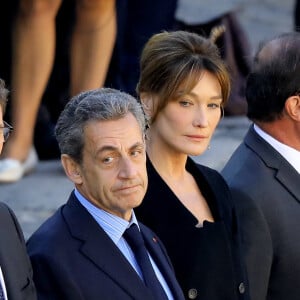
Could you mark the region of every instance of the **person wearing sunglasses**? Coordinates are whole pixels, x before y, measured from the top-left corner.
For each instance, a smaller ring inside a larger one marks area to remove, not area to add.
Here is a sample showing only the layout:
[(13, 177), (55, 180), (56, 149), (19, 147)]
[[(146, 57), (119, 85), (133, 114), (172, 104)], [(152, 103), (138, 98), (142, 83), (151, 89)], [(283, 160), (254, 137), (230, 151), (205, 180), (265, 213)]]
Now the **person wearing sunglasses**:
[[(13, 130), (13, 127), (7, 123), (8, 122), (3, 121), (3, 125), (0, 126), (0, 130), (3, 138), (3, 142), (6, 142), (9, 136), (11, 131)], [(3, 147), (3, 144), (1, 144), (1, 147)]]
[[(14, 213), (6, 204), (0, 202), (0, 299), (8, 300), (15, 300), (20, 299), (29, 300), (33, 300), (37, 299), (36, 296), (35, 288), (32, 277), (32, 268), (27, 253), (23, 233)], [(10, 125), (3, 120), (6, 106), (8, 91), (5, 87), (4, 81), (0, 78), (0, 154), (2, 151), (3, 145), (7, 140), (12, 129)]]

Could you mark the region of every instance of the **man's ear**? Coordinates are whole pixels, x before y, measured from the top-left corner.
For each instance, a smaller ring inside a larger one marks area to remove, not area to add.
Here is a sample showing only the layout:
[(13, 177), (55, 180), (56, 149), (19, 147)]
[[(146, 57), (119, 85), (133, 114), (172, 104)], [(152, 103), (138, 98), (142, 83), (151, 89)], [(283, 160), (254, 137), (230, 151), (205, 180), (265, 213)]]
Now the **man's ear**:
[(142, 105), (143, 109), (147, 117), (150, 118), (152, 117), (154, 108), (154, 104), (152, 95), (148, 94), (150, 93), (143, 92), (140, 94), (140, 98)]
[(75, 162), (73, 158), (66, 154), (62, 154), (61, 157), (61, 162), (63, 166), (65, 172), (67, 176), (73, 183), (78, 185), (82, 184), (81, 170), (80, 165), (76, 162)]
[(296, 95), (288, 98), (285, 103), (285, 109), (290, 118), (298, 122), (300, 122), (300, 95)]

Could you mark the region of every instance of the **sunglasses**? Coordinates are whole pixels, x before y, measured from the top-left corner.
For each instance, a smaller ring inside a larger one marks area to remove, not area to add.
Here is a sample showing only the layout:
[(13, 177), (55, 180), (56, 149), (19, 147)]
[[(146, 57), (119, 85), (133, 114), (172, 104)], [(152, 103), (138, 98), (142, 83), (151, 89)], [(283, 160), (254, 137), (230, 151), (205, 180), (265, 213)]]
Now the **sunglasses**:
[(4, 142), (6, 142), (9, 137), (10, 133), (13, 129), (13, 127), (6, 122), (4, 120), (3, 124), (4, 122), (4, 126), (0, 126), (0, 135), (1, 133), (3, 134)]

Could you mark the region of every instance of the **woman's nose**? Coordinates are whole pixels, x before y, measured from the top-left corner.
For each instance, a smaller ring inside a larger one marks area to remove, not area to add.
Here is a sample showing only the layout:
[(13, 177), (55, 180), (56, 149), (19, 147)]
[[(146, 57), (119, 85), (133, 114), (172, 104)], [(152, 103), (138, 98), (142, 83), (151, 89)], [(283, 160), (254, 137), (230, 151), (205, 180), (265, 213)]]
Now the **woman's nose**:
[(205, 108), (201, 107), (195, 113), (194, 119), (193, 121), (193, 125), (197, 127), (207, 127), (208, 125), (208, 119), (207, 110)]

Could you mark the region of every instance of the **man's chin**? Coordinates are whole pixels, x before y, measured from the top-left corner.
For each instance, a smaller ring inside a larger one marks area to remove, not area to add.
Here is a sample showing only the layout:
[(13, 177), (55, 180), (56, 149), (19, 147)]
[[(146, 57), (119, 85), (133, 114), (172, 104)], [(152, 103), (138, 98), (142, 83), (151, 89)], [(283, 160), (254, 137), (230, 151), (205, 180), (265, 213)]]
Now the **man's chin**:
[(133, 208), (135, 208), (141, 205), (142, 203), (143, 198), (142, 200), (138, 200)]

